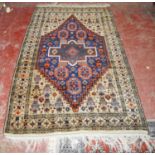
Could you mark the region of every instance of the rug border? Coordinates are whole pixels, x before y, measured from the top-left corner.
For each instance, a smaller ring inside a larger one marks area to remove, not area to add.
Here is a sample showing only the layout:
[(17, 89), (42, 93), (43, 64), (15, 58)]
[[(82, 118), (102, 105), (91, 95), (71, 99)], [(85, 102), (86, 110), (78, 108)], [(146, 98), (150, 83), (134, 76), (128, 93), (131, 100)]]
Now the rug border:
[(5, 136), (7, 125), (9, 115), (10, 107), (9, 109), (11, 102), (10, 104), (11, 94), (14, 86), (15, 76), (18, 68), (18, 64), (22, 53), (23, 46), (25, 42), (26, 37), (28, 33), (30, 25), (32, 24), (32, 21), (34, 17), (34, 15), (36, 11), (36, 6), (33, 11), (27, 26), (26, 31), (24, 35), (24, 37), (21, 45), (20, 48), (18, 55), (18, 56), (15, 63), (16, 65), (14, 69), (12, 78), (11, 80), (11, 84), (8, 97), (7, 105), (7, 109), (5, 115), (4, 124), (2, 132)]
[(149, 130), (148, 128), (148, 124), (147, 119), (145, 115), (145, 113), (142, 105), (142, 101), (140, 97), (137, 85), (135, 81), (134, 75), (132, 70), (131, 67), (131, 66), (128, 59), (125, 48), (123, 47), (125, 47), (123, 43), (123, 41), (118, 30), (118, 25), (117, 27), (116, 22), (114, 16), (114, 15), (111, 9), (108, 9), (111, 16), (112, 16), (111, 20), (112, 18), (112, 22), (115, 28), (115, 32), (117, 33), (118, 37), (117, 37), (119, 45), (121, 49), (121, 53), (125, 62), (126, 68), (127, 66), (128, 76), (129, 74), (131, 84), (134, 91), (134, 95), (136, 96), (137, 102), (138, 107), (140, 107), (140, 110), (139, 110), (141, 118), (144, 120), (142, 120), (143, 124), (144, 125), (145, 125), (147, 131)]

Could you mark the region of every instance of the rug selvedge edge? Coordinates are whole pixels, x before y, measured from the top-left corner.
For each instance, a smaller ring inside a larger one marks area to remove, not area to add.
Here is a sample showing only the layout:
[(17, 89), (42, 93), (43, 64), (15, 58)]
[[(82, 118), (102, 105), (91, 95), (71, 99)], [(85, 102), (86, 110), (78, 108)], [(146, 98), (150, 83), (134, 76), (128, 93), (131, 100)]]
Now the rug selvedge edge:
[(144, 126), (146, 126), (147, 132), (148, 130), (148, 124), (146, 120), (146, 118), (142, 104), (142, 103), (139, 93), (138, 88), (136, 84), (132, 69), (131, 68), (126, 52), (123, 45), (123, 41), (121, 40), (120, 33), (119, 34), (118, 30), (114, 16), (114, 14), (113, 14), (111, 9), (108, 9), (111, 16), (112, 16), (111, 20), (112, 18), (112, 22), (115, 28), (115, 31), (117, 35), (117, 40), (118, 38), (119, 45), (121, 49), (121, 52), (123, 56), (123, 58), (125, 62), (126, 67), (128, 71), (128, 74), (130, 78), (130, 83), (131, 81), (132, 88), (134, 88), (134, 94), (138, 104), (137, 104), (140, 108), (141, 109), (140, 114), (143, 119), (142, 121)]
[(21, 46), (18, 56), (18, 58), (16, 60), (15, 64), (16, 64), (15, 68), (13, 72), (13, 76), (12, 76), (10, 89), (8, 97), (7, 105), (7, 109), (5, 115), (6, 116), (5, 119), (3, 128), (3, 132), (4, 134), (8, 132), (5, 131), (9, 130), (9, 127), (8, 126), (10, 121), (10, 117), (9, 113), (11, 110), (11, 101), (10, 103), (11, 99), (11, 96), (12, 92), (15, 88), (14, 87), (15, 79), (17, 75), (17, 72), (19, 68), (18, 64), (20, 63), (22, 56), (21, 58), (23, 49), (28, 33), (29, 33), (29, 29), (31, 25), (36, 12), (37, 8), (35, 8), (30, 18), (29, 24), (28, 25), (26, 29), (25, 35), (23, 40)]

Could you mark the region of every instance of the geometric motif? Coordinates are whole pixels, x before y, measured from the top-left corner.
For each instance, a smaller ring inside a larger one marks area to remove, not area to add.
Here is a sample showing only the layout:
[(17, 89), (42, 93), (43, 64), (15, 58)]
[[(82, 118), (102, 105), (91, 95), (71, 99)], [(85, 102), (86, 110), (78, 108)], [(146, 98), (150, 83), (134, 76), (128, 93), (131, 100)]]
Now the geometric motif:
[(9, 100), (8, 116), (5, 128), (5, 133), (18, 134), (36, 134), (58, 132), (88, 130), (92, 133), (92, 130), (108, 130), (112, 131), (121, 130), (120, 132), (127, 131), (147, 131), (147, 125), (134, 80), (120, 38), (113, 21), (113, 17), (109, 9), (100, 7), (88, 7), (82, 8), (73, 6), (71, 7), (37, 7), (34, 13), (30, 24), (28, 28), (17, 65)]
[(55, 30), (41, 37), (40, 46), (38, 54), (37, 63), (36, 67), (41, 73), (43, 75), (51, 82), (53, 86), (59, 90), (63, 96), (70, 104), (74, 112), (77, 112), (89, 90), (93, 87), (95, 82), (103, 75), (110, 65), (108, 58), (107, 50), (105, 44), (104, 37), (98, 35), (93, 32), (85, 27), (73, 14), (68, 19)]

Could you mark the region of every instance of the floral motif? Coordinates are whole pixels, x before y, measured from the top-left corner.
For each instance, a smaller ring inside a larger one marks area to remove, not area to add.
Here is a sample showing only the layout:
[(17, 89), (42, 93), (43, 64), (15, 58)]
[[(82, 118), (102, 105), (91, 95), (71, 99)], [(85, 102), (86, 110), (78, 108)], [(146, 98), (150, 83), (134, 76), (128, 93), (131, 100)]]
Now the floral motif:
[(62, 153), (106, 153), (150, 153), (155, 151), (155, 141), (150, 139), (149, 136), (126, 136), (122, 135), (118, 136), (111, 136), (105, 135), (107, 136), (94, 137), (96, 136), (83, 136), (68, 138), (67, 137), (61, 138), (58, 140), (57, 147), (57, 152)]

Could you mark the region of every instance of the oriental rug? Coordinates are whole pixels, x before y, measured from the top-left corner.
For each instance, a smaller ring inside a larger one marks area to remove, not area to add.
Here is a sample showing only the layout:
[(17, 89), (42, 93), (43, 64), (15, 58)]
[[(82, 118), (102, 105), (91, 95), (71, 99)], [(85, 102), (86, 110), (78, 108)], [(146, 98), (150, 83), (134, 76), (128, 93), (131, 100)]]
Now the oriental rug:
[[(92, 135), (86, 136), (75, 136), (74, 134), (74, 137), (69, 136), (65, 136), (60, 138), (56, 141), (55, 150), (51, 150), (50, 152), (69, 153), (154, 153), (155, 151), (155, 139), (150, 138), (148, 135), (123, 135), (111, 134), (105, 135), (103, 134), (99, 136), (94, 135), (93, 137)], [(49, 149), (53, 147), (49, 142), (48, 148), (49, 146)]]
[(46, 133), (74, 131), (115, 131), (121, 130), (121, 132), (125, 130), (130, 131), (147, 131), (146, 121), (131, 71), (123, 47), (122, 47), (119, 35), (115, 27), (112, 14), (108, 8), (100, 7), (75, 7), (37, 7), (34, 12), (23, 43), (18, 62), (14, 76), (12, 88), (10, 95), (8, 111), (8, 115), (5, 128), (5, 133), (20, 134)]

